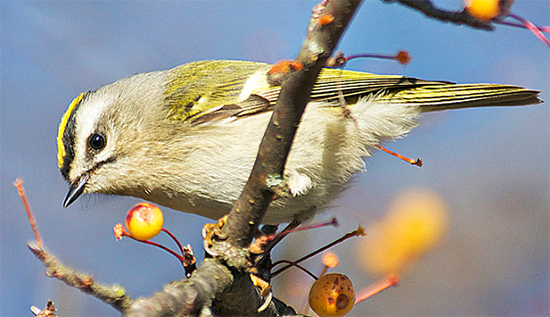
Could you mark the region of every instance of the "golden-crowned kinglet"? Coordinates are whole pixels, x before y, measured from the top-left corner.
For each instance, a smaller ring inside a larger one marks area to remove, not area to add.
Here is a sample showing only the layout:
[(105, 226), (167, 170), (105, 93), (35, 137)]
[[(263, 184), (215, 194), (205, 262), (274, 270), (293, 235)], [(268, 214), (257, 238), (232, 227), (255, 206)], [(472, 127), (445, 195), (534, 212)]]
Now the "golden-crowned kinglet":
[[(227, 213), (239, 195), (250, 173), (261, 140), (281, 87), (269, 84), (267, 78), (271, 65), (262, 63), (220, 60), (192, 62), (169, 70), (137, 74), (80, 95), (71, 103), (60, 124), (58, 138), (58, 160), (62, 175), (70, 182), (70, 189), (63, 206), (68, 206), (84, 193), (96, 193), (135, 196), (175, 209), (215, 219)], [(284, 177), (289, 193), (288, 197), (274, 200), (262, 222), (272, 224), (306, 219), (322, 209), (342, 191), (352, 175), (364, 169), (363, 157), (370, 156), (378, 143), (401, 137), (417, 125), (417, 119), (422, 112), (469, 107), (526, 105), (539, 103), (538, 92), (510, 85), (482, 84), (455, 84), (447, 82), (427, 81), (399, 76), (386, 76), (336, 69), (324, 69), (317, 80), (289, 156)]]

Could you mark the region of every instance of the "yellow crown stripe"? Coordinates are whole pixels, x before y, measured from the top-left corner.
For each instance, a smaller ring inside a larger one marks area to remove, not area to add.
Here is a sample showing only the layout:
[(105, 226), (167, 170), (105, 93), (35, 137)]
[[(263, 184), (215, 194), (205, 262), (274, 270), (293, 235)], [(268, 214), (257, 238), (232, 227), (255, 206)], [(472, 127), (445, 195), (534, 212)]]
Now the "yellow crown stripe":
[(85, 94), (86, 93), (82, 93), (74, 99), (69, 106), (68, 110), (66, 111), (61, 120), (59, 127), (57, 139), (58, 151), (57, 157), (58, 159), (58, 167), (61, 168), (63, 167), (64, 158), (66, 153), (65, 148), (63, 142), (63, 136), (69, 119), (76, 106), (81, 102)]

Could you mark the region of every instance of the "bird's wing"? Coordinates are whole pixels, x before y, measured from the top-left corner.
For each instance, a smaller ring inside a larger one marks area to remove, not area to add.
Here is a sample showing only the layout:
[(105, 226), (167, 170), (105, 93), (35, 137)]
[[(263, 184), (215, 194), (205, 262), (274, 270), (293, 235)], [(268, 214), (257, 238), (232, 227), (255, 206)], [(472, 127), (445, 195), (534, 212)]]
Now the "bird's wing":
[[(248, 116), (271, 110), (278, 98), (282, 86), (268, 84), (267, 75), (272, 66), (268, 64), (239, 61), (203, 61), (183, 65), (174, 69), (174, 76), (166, 95), (166, 103), (170, 108), (169, 118), (198, 124), (226, 118)], [(349, 103), (353, 103), (358, 97), (376, 96), (376, 100), (392, 104), (396, 103), (418, 105), (425, 111), (481, 106), (526, 105), (540, 102), (537, 91), (509, 85), (483, 84), (458, 84), (442, 81), (427, 81), (419, 79), (393, 75), (379, 75), (361, 72), (327, 68), (322, 70), (311, 93), (311, 101), (335, 101), (342, 97)]]
[(241, 61), (233, 61), (219, 60), (217, 61), (199, 61), (182, 65), (171, 70), (171, 74), (167, 83), (167, 87), (164, 98), (164, 104), (168, 109), (168, 119), (187, 122), (206, 121), (214, 119), (214, 114), (231, 113), (231, 115), (243, 109), (237, 105), (242, 99), (241, 95), (250, 77), (257, 72), (267, 72), (271, 66), (267, 64)]

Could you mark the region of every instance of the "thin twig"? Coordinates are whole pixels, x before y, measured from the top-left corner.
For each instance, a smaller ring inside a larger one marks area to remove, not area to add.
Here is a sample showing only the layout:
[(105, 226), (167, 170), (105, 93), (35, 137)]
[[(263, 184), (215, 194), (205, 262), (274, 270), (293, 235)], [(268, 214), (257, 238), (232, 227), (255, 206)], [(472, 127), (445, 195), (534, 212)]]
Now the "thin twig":
[(355, 303), (356, 304), (369, 298), (391, 287), (399, 285), (399, 275), (395, 274), (392, 274), (387, 276), (383, 279), (371, 285), (363, 290), (357, 294)]
[(273, 266), (277, 266), (276, 265), (285, 263), (289, 265), (291, 267), (293, 266), (301, 270), (307, 274), (315, 280), (319, 279), (318, 278), (317, 276), (307, 269), (295, 262), (294, 262), (287, 260), (281, 260), (274, 263), (273, 262)]
[(43, 248), (43, 242), (38, 230), (35, 218), (30, 207), (30, 205), (27, 199), (23, 184), (23, 180), (21, 178), (17, 178), (14, 183), (14, 186), (17, 188), (19, 196), (20, 196), (27, 214), (28, 218), (34, 234), (36, 241), (36, 243), (39, 248)]
[[(312, 252), (293, 262), (297, 264), (302, 262), (328, 249), (335, 245), (340, 243), (352, 237), (358, 236), (362, 236), (366, 235), (363, 227), (359, 226), (358, 229), (348, 233), (333, 242), (326, 245)], [(288, 265), (272, 273), (272, 277), (275, 277), (286, 270), (293, 265)]]

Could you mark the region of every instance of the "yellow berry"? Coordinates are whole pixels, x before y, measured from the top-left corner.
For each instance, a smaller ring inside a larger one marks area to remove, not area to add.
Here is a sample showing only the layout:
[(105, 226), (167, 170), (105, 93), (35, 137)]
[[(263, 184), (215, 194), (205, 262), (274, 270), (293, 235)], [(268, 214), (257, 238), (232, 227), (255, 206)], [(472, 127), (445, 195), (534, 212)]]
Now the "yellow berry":
[(139, 203), (130, 210), (127, 214), (125, 223), (128, 231), (134, 239), (144, 241), (152, 238), (159, 234), (163, 226), (164, 219), (161, 210), (157, 207), (148, 203)]
[(470, 15), (480, 20), (487, 21), (492, 19), (500, 15), (501, 9), (500, 0), (465, 0), (465, 8)]
[(355, 302), (355, 291), (352, 282), (346, 275), (338, 273), (331, 273), (322, 276), (314, 283), (309, 292), (309, 305), (320, 317), (338, 317), (346, 315), (353, 307)]
[(381, 221), (369, 228), (369, 234), (366, 239), (362, 239), (358, 248), (365, 251), (357, 253), (366, 269), (375, 274), (389, 274), (396, 271), (400, 272), (426, 253), (441, 241), (446, 229), (448, 221), (448, 212), (446, 204), (437, 193), (426, 189), (411, 189), (395, 197), (390, 205), (387, 216)]

